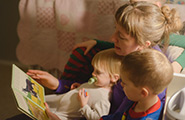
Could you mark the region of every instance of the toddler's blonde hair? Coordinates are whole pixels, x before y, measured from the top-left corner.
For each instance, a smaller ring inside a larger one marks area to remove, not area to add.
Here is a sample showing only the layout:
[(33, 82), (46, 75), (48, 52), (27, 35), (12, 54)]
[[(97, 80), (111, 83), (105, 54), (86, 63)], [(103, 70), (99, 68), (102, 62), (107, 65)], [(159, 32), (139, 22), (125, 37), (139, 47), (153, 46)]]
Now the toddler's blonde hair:
[(93, 57), (92, 62), (93, 67), (101, 69), (103, 69), (108, 72), (111, 77), (113, 76), (111, 75), (118, 74), (120, 75), (120, 71), (121, 61), (123, 57), (116, 54), (114, 48), (112, 48), (110, 49), (104, 50), (99, 52)]

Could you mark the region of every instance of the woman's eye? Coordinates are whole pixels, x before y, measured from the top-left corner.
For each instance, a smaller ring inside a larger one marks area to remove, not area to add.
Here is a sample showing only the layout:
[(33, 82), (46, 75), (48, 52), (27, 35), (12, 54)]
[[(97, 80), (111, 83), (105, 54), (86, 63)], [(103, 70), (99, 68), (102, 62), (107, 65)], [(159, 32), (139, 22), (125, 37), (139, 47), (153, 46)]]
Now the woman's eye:
[(122, 40), (123, 40), (125, 39), (120, 36), (118, 37)]
[(119, 39), (124, 40), (125, 40), (124, 36), (123, 38), (119, 32), (118, 35)]

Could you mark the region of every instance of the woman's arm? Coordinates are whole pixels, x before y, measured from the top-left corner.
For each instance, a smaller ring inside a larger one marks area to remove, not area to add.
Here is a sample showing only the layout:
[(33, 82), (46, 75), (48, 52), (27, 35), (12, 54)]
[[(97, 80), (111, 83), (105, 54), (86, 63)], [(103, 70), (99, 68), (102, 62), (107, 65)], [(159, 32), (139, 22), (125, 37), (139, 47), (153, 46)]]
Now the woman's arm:
[(70, 90), (70, 85), (75, 82), (82, 83), (87, 82), (90, 77), (93, 70), (93, 68), (91, 64), (91, 61), (95, 54), (102, 50), (114, 47), (114, 45), (113, 43), (97, 40), (93, 40), (96, 41), (96, 45), (93, 47), (85, 54), (84, 53), (86, 50), (86, 46), (80, 47), (76, 47), (78, 48), (74, 49), (67, 63), (64, 68), (64, 72), (63, 72), (59, 82), (59, 86), (57, 90), (55, 91), (58, 93), (64, 93)]
[(74, 51), (76, 48), (84, 47), (85, 48), (84, 55), (86, 55), (92, 48), (93, 50), (94, 45), (95, 46), (100, 49), (102, 50), (110, 48), (113, 48), (114, 47), (114, 43), (109, 42), (105, 41), (100, 41), (102, 40), (93, 39), (95, 40), (90, 40), (80, 43), (76, 44), (73, 48)]
[(109, 49), (109, 48), (113, 48), (114, 47), (114, 43), (106, 41), (96, 40), (97, 44), (95, 45), (102, 50)]
[[(185, 58), (185, 51), (183, 51), (179, 57), (172, 62), (172, 65), (174, 69), (174, 72), (179, 73), (180, 73), (183, 68), (184, 70), (185, 64), (185, 60), (184, 62)], [(185, 36), (183, 35), (174, 34), (170, 35), (170, 45), (175, 46), (177, 46), (185, 49)]]

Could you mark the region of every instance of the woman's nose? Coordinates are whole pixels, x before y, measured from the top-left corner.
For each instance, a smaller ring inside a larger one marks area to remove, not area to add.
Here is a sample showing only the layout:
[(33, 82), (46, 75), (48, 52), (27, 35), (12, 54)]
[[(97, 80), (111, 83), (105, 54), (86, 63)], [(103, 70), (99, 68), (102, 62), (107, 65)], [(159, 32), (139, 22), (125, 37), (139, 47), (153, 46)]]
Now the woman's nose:
[(111, 37), (111, 41), (115, 43), (117, 42), (116, 34), (115, 31)]

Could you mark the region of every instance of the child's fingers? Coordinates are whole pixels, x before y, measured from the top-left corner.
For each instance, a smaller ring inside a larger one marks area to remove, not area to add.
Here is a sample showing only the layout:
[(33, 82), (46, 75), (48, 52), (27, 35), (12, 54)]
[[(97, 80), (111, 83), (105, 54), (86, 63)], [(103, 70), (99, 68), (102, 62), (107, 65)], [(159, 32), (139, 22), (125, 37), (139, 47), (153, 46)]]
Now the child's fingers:
[(82, 92), (82, 89), (79, 89), (78, 95), (81, 96)]

